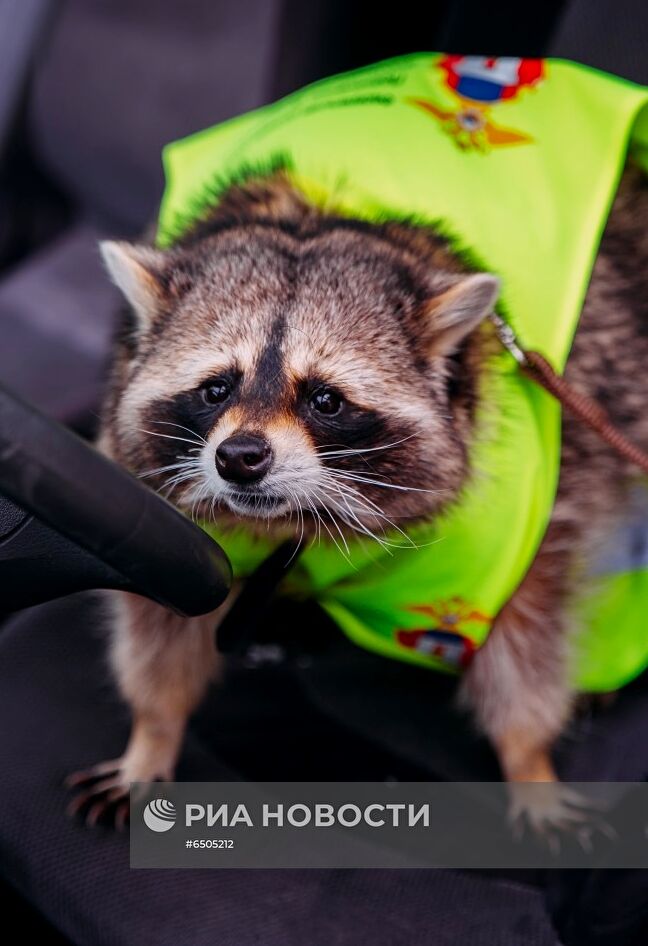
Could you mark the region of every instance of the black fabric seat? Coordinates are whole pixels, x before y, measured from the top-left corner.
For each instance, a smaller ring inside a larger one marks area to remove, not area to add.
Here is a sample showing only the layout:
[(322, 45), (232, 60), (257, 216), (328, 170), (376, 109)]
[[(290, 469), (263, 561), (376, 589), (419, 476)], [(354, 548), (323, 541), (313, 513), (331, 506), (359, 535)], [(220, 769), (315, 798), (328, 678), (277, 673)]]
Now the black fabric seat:
[[(5, 875), (71, 942), (96, 946), (172, 945), (285, 946), (373, 943), (398, 946), (406, 942), (448, 944), (553, 946), (556, 942), (539, 888), (510, 878), (491, 878), (446, 871), (129, 871), (127, 837), (99, 828), (90, 830), (64, 816), (68, 797), (61, 783), (68, 771), (98, 759), (114, 757), (122, 750), (127, 730), (126, 714), (109, 683), (102, 637), (101, 606), (86, 595), (32, 610), (12, 620), (0, 639), (0, 716), (6, 721), (0, 739), (3, 803), (0, 809), (0, 848)], [(215, 692), (191, 727), (178, 776), (185, 779), (232, 779), (244, 774), (304, 778), (413, 776), (422, 768), (381, 749), (314, 710), (299, 681), (287, 669), (233, 669), (223, 692)]]

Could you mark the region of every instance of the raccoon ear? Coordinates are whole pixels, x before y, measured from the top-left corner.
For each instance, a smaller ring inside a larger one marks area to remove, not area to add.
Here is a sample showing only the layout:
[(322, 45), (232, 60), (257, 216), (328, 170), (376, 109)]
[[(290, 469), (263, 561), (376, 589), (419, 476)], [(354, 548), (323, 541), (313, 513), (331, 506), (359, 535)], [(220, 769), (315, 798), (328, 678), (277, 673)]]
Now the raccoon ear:
[(162, 279), (162, 274), (167, 267), (165, 253), (149, 247), (119, 241), (101, 241), (100, 251), (111, 279), (121, 291), (136, 313), (141, 330), (147, 328), (159, 312), (165, 297)]
[(441, 294), (434, 297), (427, 306), (429, 354), (433, 356), (450, 354), (460, 343), (493, 309), (500, 290), (500, 280), (492, 274), (480, 273), (463, 278)]

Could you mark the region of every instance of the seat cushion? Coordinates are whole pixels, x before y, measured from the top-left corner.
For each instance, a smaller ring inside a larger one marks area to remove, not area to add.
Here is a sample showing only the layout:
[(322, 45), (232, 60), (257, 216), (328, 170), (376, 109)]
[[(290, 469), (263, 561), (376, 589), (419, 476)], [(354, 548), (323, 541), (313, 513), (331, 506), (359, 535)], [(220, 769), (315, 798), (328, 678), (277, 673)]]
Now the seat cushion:
[[(0, 635), (0, 716), (6, 721), (0, 731), (0, 774), (3, 804), (0, 808), (0, 861), (5, 877), (78, 946), (133, 946), (150, 942), (160, 946), (253, 946), (290, 946), (370, 943), (383, 946), (414, 942), (439, 946), (468, 942), (473, 946), (558, 946), (538, 888), (515, 880), (451, 871), (361, 871), (129, 870), (127, 837), (100, 828), (92, 831), (65, 817), (66, 795), (62, 782), (66, 773), (102, 758), (116, 757), (123, 748), (129, 721), (109, 678), (104, 648), (105, 626), (102, 607), (94, 596), (79, 596), (27, 611), (9, 621)], [(302, 686), (271, 688), (272, 676), (282, 672), (271, 665), (267, 673), (263, 667), (233, 670), (220, 693), (213, 693), (187, 739), (178, 777), (204, 780), (235, 779), (244, 767), (253, 773), (259, 766), (253, 757), (274, 747), (278, 760), (274, 777), (285, 777), (280, 747), (286, 741), (285, 756), (295, 757), (295, 742), (310, 739), (301, 776), (309, 778), (326, 762), (330, 777), (343, 777), (346, 759), (364, 760), (368, 778), (399, 764), (327, 718), (304, 698)], [(300, 718), (309, 731), (283, 740)], [(221, 723), (217, 730), (215, 701), (221, 704)], [(272, 699), (275, 713), (267, 712)]]
[(77, 224), (47, 247), (27, 258), (0, 281), (0, 319), (2, 323), (2, 343), (0, 347), (0, 379), (13, 391), (57, 419), (76, 424), (94, 410), (99, 402), (111, 338), (120, 304), (119, 294), (103, 272), (98, 249), (101, 232), (88, 224)]

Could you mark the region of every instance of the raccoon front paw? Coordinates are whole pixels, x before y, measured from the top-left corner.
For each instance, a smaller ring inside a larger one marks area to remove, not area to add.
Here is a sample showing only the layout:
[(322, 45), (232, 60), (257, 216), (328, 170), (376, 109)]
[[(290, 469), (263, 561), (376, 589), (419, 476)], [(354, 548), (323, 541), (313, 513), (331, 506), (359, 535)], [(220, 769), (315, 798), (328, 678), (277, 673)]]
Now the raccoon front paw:
[(130, 791), (132, 782), (149, 784), (155, 782), (173, 780), (173, 769), (167, 769), (150, 761), (133, 759), (126, 755), (120, 758), (99, 763), (86, 770), (71, 774), (65, 781), (65, 786), (77, 793), (68, 805), (67, 812), (71, 817), (81, 817), (88, 826), (94, 826), (101, 823), (123, 830), (128, 822), (130, 815)]
[(558, 781), (526, 783), (508, 782), (509, 799), (508, 820), (515, 837), (519, 838), (527, 831), (531, 831), (534, 836), (554, 853), (559, 854), (562, 836), (572, 836), (585, 851), (591, 851), (595, 834), (612, 838), (615, 832), (605, 821), (596, 805), (572, 788)]

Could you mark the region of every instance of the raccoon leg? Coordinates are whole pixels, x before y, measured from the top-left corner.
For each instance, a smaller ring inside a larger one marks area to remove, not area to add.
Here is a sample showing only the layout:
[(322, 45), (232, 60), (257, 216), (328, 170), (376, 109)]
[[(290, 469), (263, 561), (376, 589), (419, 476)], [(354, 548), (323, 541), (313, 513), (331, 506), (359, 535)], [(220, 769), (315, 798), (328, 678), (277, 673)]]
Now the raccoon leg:
[[(512, 818), (525, 819), (538, 831), (580, 820), (581, 812), (568, 788), (560, 786), (550, 756), (552, 744), (569, 718), (573, 696), (567, 681), (564, 616), (565, 578), (569, 564), (564, 553), (551, 550), (555, 538), (550, 527), (547, 537), (521, 585), (499, 614), (486, 642), (476, 655), (462, 682), (459, 700), (473, 711), (479, 728), (488, 736), (496, 751), (504, 778), (509, 782)], [(528, 782), (546, 783), (547, 791), (529, 792), (527, 788), (516, 789), (516, 784)]]
[(67, 781), (68, 786), (81, 789), (68, 808), (72, 815), (82, 811), (91, 825), (110, 812), (120, 827), (128, 814), (128, 796), (130, 783), (172, 779), (188, 718), (201, 699), (219, 664), (214, 644), (214, 630), (225, 606), (212, 614), (195, 618), (184, 618), (146, 599), (127, 593), (116, 593), (117, 612), (113, 639), (112, 660), (120, 691), (132, 711), (132, 730), (124, 753), (120, 758), (99, 764), (84, 772), (75, 773)]

